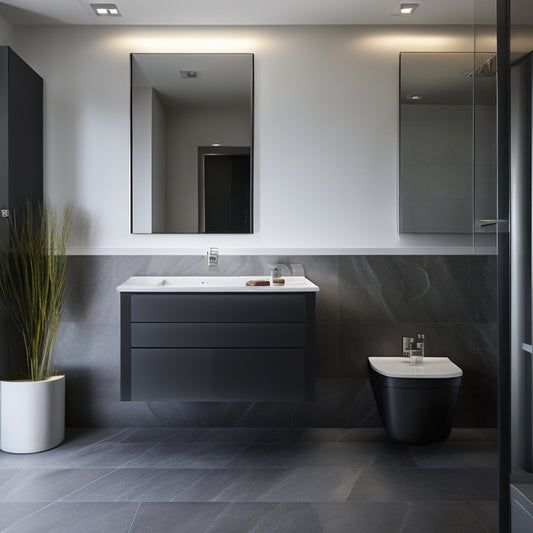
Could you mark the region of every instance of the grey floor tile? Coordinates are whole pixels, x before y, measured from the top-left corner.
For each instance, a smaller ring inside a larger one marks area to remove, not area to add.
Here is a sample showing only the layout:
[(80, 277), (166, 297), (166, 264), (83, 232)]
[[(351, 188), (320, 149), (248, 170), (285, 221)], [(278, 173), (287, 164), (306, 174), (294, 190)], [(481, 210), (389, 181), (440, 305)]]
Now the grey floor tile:
[(498, 524), (499, 520), (498, 513), (498, 503), (493, 501), (488, 502), (467, 502), (467, 504), (472, 511), (483, 525), (488, 533), (498, 533)]
[(51, 502), (63, 497), (107, 474), (110, 470), (104, 469), (27, 469), (20, 472), (0, 487), (0, 501), (21, 502)]
[(497, 442), (497, 428), (452, 428), (451, 432), (446, 442)]
[(496, 533), (498, 517), (497, 492), (497, 450), (492, 429), (455, 429), (446, 442), (428, 446), (409, 446), (392, 442), (382, 428), (199, 428), (68, 428), (64, 443), (55, 449), (35, 454), (8, 454), (0, 451), (0, 529), (25, 533), (36, 531), (72, 532), (99, 531), (146, 531), (175, 531), (221, 533), (261, 532), (382, 533), (401, 531)]
[(247, 427), (245, 428), (214, 428), (209, 430), (200, 440), (210, 442), (234, 442), (263, 443), (276, 442), (280, 443), (291, 442), (333, 442), (341, 440), (348, 430), (341, 428), (255, 428)]
[(417, 466), (421, 468), (498, 468), (498, 454), (496, 444), (490, 443), (458, 443), (454, 442), (450, 443), (442, 443), (425, 446), (408, 446), (409, 450), (415, 461)]
[(399, 531), (408, 509), (407, 504), (399, 503), (375, 503), (348, 502), (336, 504), (316, 504), (318, 515), (318, 520), (323, 532), (330, 533), (344, 532), (349, 533), (395, 533)]
[(208, 531), (212, 524), (215, 523), (220, 514), (228, 504), (222, 503), (185, 503), (176, 502), (172, 503), (142, 503), (131, 527), (130, 533), (157, 533), (161, 532), (170, 533), (200, 533)]
[(423, 531), (430, 531), (433, 533), (487, 533), (485, 528), (465, 502), (415, 502), (411, 504), (403, 526), (402, 533), (419, 533)]
[(0, 530), (2, 531), (22, 519), (29, 516), (45, 506), (49, 505), (49, 503), (18, 502), (0, 502)]
[(359, 470), (346, 468), (302, 468), (300, 469), (217, 469), (212, 471), (190, 488), (177, 495), (175, 501), (217, 501), (234, 502), (238, 501), (257, 502), (270, 502), (293, 501), (306, 502), (345, 501), (353, 487)]
[(120, 467), (142, 455), (155, 446), (153, 443), (127, 443), (102, 441), (86, 447), (64, 458), (61, 462), (63, 466), (71, 468), (96, 467), (115, 468)]
[(0, 471), (0, 487), (5, 483), (15, 476), (16, 474), (20, 472), (20, 470), (16, 469), (1, 468)]
[(48, 506), (11, 526), (7, 531), (11, 533), (41, 533), (45, 532), (62, 533), (127, 533), (137, 511), (139, 504), (135, 503), (68, 503), (60, 502)]
[(178, 442), (194, 442), (200, 440), (208, 431), (208, 429), (202, 428), (140, 428), (128, 434), (121, 442), (149, 443)]
[(182, 469), (149, 469), (135, 468), (133, 469), (118, 469), (73, 493), (64, 498), (65, 501), (105, 502), (122, 501), (151, 502), (161, 502), (170, 501), (177, 495), (205, 476), (210, 470)]
[[(408, 508), (407, 504), (393, 503), (358, 503), (354, 502), (342, 503), (308, 503), (288, 502), (274, 505), (273, 507), (262, 508), (255, 504), (234, 503), (225, 508), (208, 532), (227, 533), (243, 532), (266, 533), (377, 533), (396, 533), (401, 530), (401, 525)], [(243, 507), (251, 504), (250, 508)]]
[(79, 442), (92, 444), (104, 440), (108, 440), (116, 438), (120, 438), (120, 436), (125, 434), (128, 430), (124, 428), (109, 427), (96, 427), (92, 428), (76, 427), (67, 427), (65, 431), (65, 443), (74, 442)]
[(145, 468), (217, 468), (225, 465), (245, 449), (249, 445), (238, 443), (215, 443), (203, 442), (201, 443), (165, 443), (154, 446), (150, 451), (128, 463), (126, 467)]
[(431, 500), (440, 501), (446, 500), (453, 501), (495, 501), (497, 497), (497, 469), (433, 469), (381, 468), (363, 468), (347, 500), (368, 501), (427, 501)]
[(102, 441), (100, 440), (94, 441), (90, 438), (84, 439), (80, 434), (80, 438), (66, 439), (62, 444), (52, 449), (37, 453), (23, 454), (15, 454), (0, 452), (0, 468), (8, 467), (21, 468), (42, 468), (46, 467), (53, 468), (68, 468), (76, 466), (72, 456), (79, 455), (83, 455), (87, 449), (100, 443), (105, 441), (105, 449), (113, 441), (107, 440)]
[(376, 455), (377, 450), (375, 444), (368, 443), (334, 442), (319, 443), (270, 443), (252, 444), (241, 454), (227, 465), (228, 468), (288, 468), (311, 467), (350, 467), (357, 468), (369, 465)]
[(206, 529), (206, 533), (225, 533), (248, 532), (254, 532), (259, 530), (266, 524), (272, 525), (271, 515), (276, 513), (276, 511), (282, 504), (278, 503), (256, 502), (239, 502), (228, 504), (220, 513), (215, 522)]
[(374, 445), (376, 448), (376, 454), (370, 466), (375, 467), (384, 467), (407, 468), (416, 468), (417, 466), (408, 448), (404, 445), (393, 443), (377, 443)]
[(383, 428), (352, 428), (347, 431), (340, 439), (341, 442), (393, 442), (387, 434)]

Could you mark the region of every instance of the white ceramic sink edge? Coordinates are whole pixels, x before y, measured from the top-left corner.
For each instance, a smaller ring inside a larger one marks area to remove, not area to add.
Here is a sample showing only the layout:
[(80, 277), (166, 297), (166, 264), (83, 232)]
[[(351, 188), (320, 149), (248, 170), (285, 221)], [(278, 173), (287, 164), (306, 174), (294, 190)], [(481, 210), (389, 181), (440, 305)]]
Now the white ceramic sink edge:
[(319, 292), (319, 287), (303, 276), (284, 276), (285, 284), (281, 285), (257, 286), (249, 286), (245, 284), (249, 281), (270, 281), (269, 276), (133, 276), (116, 288), (117, 292)]

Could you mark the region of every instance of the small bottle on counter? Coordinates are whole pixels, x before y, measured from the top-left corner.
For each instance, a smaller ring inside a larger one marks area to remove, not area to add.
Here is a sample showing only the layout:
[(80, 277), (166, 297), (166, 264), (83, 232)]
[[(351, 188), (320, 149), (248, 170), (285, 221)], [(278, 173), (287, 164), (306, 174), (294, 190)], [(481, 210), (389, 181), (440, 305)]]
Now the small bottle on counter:
[(402, 339), (402, 353), (403, 357), (408, 358), (409, 356), (409, 346), (413, 344), (415, 339), (411, 337), (407, 337), (403, 336)]
[(416, 349), (420, 350), (422, 355), (422, 358), (425, 354), (425, 335), (421, 333), (418, 333), (416, 343)]

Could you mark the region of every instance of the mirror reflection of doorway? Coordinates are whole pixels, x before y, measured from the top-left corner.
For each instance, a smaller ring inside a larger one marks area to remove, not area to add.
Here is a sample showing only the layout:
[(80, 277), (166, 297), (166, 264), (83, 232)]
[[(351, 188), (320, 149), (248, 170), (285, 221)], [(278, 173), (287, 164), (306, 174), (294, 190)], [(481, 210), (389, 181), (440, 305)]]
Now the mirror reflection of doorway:
[(251, 208), (251, 177), (250, 167), (251, 163), (249, 147), (198, 147), (199, 163), (199, 232), (204, 233), (252, 233)]

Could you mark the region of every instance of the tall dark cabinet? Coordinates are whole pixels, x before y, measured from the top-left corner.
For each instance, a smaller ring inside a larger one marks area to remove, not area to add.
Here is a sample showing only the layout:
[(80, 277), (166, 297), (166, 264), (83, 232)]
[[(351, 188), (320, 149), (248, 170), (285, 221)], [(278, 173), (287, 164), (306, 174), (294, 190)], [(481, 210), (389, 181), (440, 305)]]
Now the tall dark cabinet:
[(42, 202), (43, 196), (43, 79), (8, 46), (0, 46), (0, 209), (14, 210), (18, 207), (24, 207), (26, 199)]
[[(7, 244), (7, 216), (26, 207), (26, 200), (43, 203), (43, 79), (8, 46), (0, 46), (0, 232), (1, 247)], [(12, 350), (21, 350), (20, 341), (8, 325), (0, 309), (0, 373), (4, 375), (11, 370), (8, 355)]]

